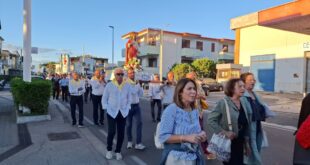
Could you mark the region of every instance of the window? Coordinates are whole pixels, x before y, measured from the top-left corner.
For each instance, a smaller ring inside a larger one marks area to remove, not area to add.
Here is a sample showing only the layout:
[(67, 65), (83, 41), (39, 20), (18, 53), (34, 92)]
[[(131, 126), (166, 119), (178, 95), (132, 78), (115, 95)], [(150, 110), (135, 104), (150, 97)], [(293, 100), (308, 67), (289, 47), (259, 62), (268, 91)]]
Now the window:
[(229, 78), (229, 71), (227, 70), (220, 70), (219, 73), (218, 77), (221, 78)]
[(196, 44), (196, 49), (198, 49), (202, 51), (203, 49), (203, 42), (201, 41), (197, 41)]
[(238, 70), (232, 70), (231, 73), (231, 78), (239, 78), (240, 76), (240, 71)]
[(156, 46), (156, 35), (150, 34), (149, 33), (147, 40), (148, 45)]
[(212, 43), (211, 46), (211, 52), (215, 52), (215, 43)]
[(183, 39), (182, 42), (182, 48), (190, 48), (190, 40)]
[(148, 61), (149, 64), (148, 67), (157, 67), (157, 58), (149, 58)]
[(222, 48), (223, 52), (228, 52), (228, 45), (223, 45), (223, 50)]

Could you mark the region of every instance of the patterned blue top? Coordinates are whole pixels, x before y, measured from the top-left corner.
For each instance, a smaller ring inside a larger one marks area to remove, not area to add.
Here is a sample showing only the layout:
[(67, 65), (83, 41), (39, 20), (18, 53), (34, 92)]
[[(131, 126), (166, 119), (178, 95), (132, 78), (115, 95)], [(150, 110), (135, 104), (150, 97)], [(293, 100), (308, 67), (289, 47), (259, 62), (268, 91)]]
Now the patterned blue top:
[[(159, 129), (159, 140), (161, 143), (165, 143), (169, 138), (172, 135), (187, 135), (201, 132), (201, 128), (199, 122), (199, 113), (197, 109), (195, 109), (191, 112), (187, 112), (182, 109), (175, 104), (174, 103), (170, 105), (164, 110), (164, 111), (162, 115), (161, 122)], [(171, 154), (176, 158), (182, 160), (196, 160), (197, 158), (196, 154), (192, 153), (176, 151), (171, 151)]]

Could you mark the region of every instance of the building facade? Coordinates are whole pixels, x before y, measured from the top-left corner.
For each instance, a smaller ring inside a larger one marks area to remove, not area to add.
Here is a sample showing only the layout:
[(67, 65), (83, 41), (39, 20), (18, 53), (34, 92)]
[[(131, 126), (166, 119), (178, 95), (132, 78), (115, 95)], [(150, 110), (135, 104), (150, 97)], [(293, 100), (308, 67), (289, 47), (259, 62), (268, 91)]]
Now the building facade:
[[(153, 73), (159, 73), (160, 61), (160, 51), (161, 41), (160, 37), (163, 35), (162, 49), (163, 59), (162, 61), (163, 75), (167, 75), (166, 74), (174, 64), (183, 63), (191, 63), (193, 60), (201, 58), (208, 58), (215, 61), (233, 62), (234, 46), (234, 40), (226, 39), (217, 39), (213, 38), (203, 37), (201, 35), (189, 33), (181, 33), (166, 31), (162, 31), (158, 29), (153, 29), (149, 28), (143, 30), (139, 32), (131, 32), (126, 34), (121, 37), (124, 39), (130, 39), (131, 37), (135, 37), (138, 44), (138, 58), (139, 58), (144, 72)], [(126, 49), (122, 49), (122, 56), (125, 57)]]
[(105, 65), (108, 63), (108, 59), (104, 58), (92, 57), (94, 56), (88, 55), (83, 55), (85, 56), (71, 57), (70, 60), (70, 71), (76, 71), (83, 74), (93, 74), (96, 69), (104, 69)]
[(12, 70), (20, 70), (22, 65), (21, 64), (20, 54), (16, 51), (15, 52), (11, 52), (7, 50), (1, 50), (0, 55), (0, 75), (9, 75), (9, 71)]
[(287, 92), (310, 93), (310, 7), (310, 1), (306, 0), (298, 0), (292, 2), (243, 16), (235, 18), (231, 20), (231, 29), (235, 30), (236, 35), (235, 52), (235, 64), (243, 64), (243, 72), (248, 71), (253, 72), (257, 81), (256, 90), (262, 91), (281, 92)]

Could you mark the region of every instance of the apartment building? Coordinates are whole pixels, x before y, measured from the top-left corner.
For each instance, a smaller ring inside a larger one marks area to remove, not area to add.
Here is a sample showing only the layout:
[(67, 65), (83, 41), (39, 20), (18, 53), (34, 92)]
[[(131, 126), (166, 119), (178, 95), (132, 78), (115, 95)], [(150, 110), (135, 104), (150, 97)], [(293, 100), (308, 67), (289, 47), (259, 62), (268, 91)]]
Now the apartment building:
[[(221, 39), (204, 37), (198, 34), (188, 33), (183, 33), (167, 31), (158, 29), (147, 28), (139, 32), (130, 32), (122, 36), (122, 39), (129, 39), (135, 37), (138, 44), (138, 57), (141, 62), (141, 66), (143, 67), (143, 71), (149, 73), (159, 73), (160, 61), (160, 48), (162, 44), (163, 63), (162, 61), (163, 74), (164, 76), (168, 72), (173, 65), (179, 63), (191, 63), (193, 60), (201, 58), (208, 58), (215, 61), (222, 61), (228, 63), (232, 63), (234, 59), (234, 40), (228, 39)], [(125, 47), (122, 51), (122, 56), (125, 58), (126, 50)], [(163, 38), (162, 43), (160, 38), (162, 34)]]

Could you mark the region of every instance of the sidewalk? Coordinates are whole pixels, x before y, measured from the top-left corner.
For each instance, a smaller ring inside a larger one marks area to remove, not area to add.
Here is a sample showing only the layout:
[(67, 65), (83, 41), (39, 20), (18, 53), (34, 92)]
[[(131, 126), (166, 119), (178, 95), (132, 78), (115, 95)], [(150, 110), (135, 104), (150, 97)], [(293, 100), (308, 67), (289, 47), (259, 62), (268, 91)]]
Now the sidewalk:
[[(50, 101), (49, 110), (52, 119), (51, 121), (37, 122), (25, 124), (28, 128), (32, 144), (26, 148), (14, 154), (0, 162), (1, 165), (42, 165), (46, 164), (51, 165), (66, 165), (70, 164), (79, 165), (106, 165), (111, 164), (115, 165), (122, 164), (126, 164), (122, 161), (118, 161), (114, 160), (108, 161), (105, 159), (106, 147), (103, 143), (98, 140), (98, 138), (93, 135), (87, 127), (83, 128), (79, 128), (71, 126), (69, 111), (64, 109), (55, 101)], [(6, 137), (14, 139), (15, 136), (6, 133), (15, 131), (7, 131), (3, 133)], [(0, 149), (4, 150), (8, 148), (2, 147), (3, 139), (1, 136), (0, 145)], [(2, 111), (3, 105), (1, 101), (0, 108)], [(0, 151), (0, 159), (2, 153)], [(16, 143), (12, 144), (16, 146)], [(6, 146), (12, 146), (11, 144)]]

